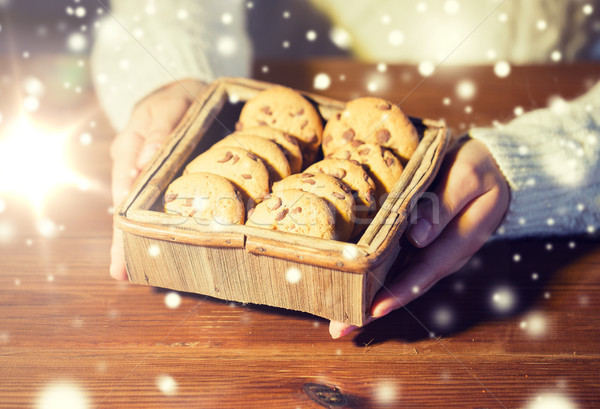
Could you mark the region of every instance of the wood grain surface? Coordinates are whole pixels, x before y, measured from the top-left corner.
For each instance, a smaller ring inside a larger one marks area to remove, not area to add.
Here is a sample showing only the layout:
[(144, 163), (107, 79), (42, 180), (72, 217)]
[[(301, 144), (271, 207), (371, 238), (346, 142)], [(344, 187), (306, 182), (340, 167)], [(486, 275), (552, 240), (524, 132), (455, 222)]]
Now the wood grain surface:
[[(50, 238), (38, 233), (38, 213), (22, 195), (1, 191), (0, 250), (0, 408), (337, 408), (522, 408), (536, 407), (593, 408), (600, 406), (600, 243), (592, 236), (494, 242), (483, 248), (462, 271), (440, 282), (430, 292), (408, 306), (340, 340), (330, 340), (326, 321), (309, 315), (260, 306), (229, 303), (202, 296), (180, 294), (181, 299), (166, 291), (112, 281), (108, 274), (111, 233), (109, 144), (114, 133), (98, 106), (91, 88), (84, 86), (81, 93), (67, 92), (58, 84), (31, 119), (58, 129), (70, 129), (66, 153), (71, 167), (90, 181), (89, 186), (59, 186), (47, 196), (40, 213), (58, 228)], [(575, 98), (600, 78), (599, 65), (513, 66), (508, 78), (496, 78), (492, 66), (444, 67), (425, 80), (413, 66), (389, 66), (383, 74), (375, 66), (340, 60), (319, 60), (300, 62), (259, 62), (255, 77), (313, 92), (314, 75), (328, 73), (332, 85), (321, 93), (341, 101), (366, 94), (369, 81), (381, 81), (377, 94), (401, 103), (408, 115), (445, 120), (456, 135), (472, 126), (488, 126), (495, 121), (510, 121), (518, 105), (526, 111), (547, 105), (550, 97)], [(2, 85), (3, 133), (20, 103), (19, 80)], [(27, 60), (20, 73), (42, 76), (58, 66), (76, 66), (76, 61), (40, 57)], [(471, 100), (462, 100), (455, 91), (462, 80), (472, 81), (477, 93)], [(514, 306), (503, 311), (493, 308), (493, 294), (511, 298)], [(91, 144), (80, 144), (80, 135), (86, 132), (92, 135)]]

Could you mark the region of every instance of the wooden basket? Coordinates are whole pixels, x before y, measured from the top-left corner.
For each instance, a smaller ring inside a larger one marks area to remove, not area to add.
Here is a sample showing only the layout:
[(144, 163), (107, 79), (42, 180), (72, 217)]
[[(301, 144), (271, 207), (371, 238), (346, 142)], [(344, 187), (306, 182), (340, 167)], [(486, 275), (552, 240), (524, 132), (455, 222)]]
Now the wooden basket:
[[(131, 282), (207, 295), (222, 299), (273, 306), (306, 312), (329, 319), (360, 326), (369, 321), (371, 300), (383, 284), (388, 271), (399, 253), (399, 239), (405, 229), (410, 211), (434, 178), (448, 145), (448, 138), (445, 126), (437, 121), (413, 119), (421, 138), (420, 144), (391, 193), (357, 243), (347, 243), (239, 225), (224, 226), (218, 229), (198, 223), (192, 218), (162, 213), (162, 198), (169, 183), (180, 175), (188, 162), (224, 136), (232, 132), (244, 102), (272, 84), (244, 79), (220, 79), (212, 84), (190, 108), (152, 163), (146, 168), (114, 215), (115, 225), (123, 232), (127, 272)], [(344, 109), (344, 103), (313, 94), (303, 94), (314, 102), (325, 120)]]

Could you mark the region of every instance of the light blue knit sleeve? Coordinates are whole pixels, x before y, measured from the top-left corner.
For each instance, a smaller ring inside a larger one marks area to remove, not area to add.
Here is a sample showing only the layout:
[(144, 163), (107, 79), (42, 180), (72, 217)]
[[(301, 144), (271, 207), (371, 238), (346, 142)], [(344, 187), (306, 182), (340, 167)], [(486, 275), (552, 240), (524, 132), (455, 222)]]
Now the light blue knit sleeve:
[(548, 108), (533, 111), (525, 114), (505, 125), (497, 128), (479, 128), (471, 130), (470, 135), (486, 144), (509, 183), (511, 190), (511, 203), (504, 221), (497, 232), (497, 236), (514, 237), (594, 233), (600, 226), (600, 82), (583, 96), (571, 102), (558, 99)]
[(113, 0), (111, 9), (100, 23), (92, 56), (92, 71), (99, 101), (117, 130), (126, 125), (134, 105), (145, 96), (162, 86), (180, 79), (194, 78), (208, 82), (219, 76), (246, 76), (250, 75), (251, 44), (246, 33), (245, 18), (245, 2), (241, 0), (155, 0), (151, 2), (142, 2), (135, 0)]

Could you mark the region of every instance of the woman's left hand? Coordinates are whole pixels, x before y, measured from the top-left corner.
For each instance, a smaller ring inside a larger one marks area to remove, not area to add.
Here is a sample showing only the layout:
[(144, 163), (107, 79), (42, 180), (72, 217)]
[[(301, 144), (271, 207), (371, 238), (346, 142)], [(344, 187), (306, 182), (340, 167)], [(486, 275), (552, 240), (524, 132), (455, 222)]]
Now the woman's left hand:
[[(376, 319), (384, 316), (396, 309), (403, 307), (429, 290), (436, 282), (461, 268), (483, 245), (500, 224), (508, 208), (510, 197), (508, 183), (485, 145), (477, 140), (470, 139), (456, 146), (446, 157), (438, 175), (439, 181), (433, 193), (439, 200), (435, 201), (429, 200), (420, 201), (413, 212), (413, 219), (417, 220), (406, 232), (408, 240), (419, 249), (410, 265), (388, 286), (383, 287), (374, 298), (371, 308), (371, 315)], [(346, 335), (357, 327), (332, 320), (330, 324), (330, 333), (333, 338), (339, 338)]]

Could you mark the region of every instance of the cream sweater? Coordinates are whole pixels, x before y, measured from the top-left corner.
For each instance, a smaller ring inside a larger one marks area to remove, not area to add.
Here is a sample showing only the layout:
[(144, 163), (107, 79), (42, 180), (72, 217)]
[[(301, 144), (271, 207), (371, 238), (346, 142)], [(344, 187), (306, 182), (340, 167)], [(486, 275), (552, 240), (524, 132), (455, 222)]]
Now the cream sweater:
[[(146, 95), (159, 87), (179, 79), (192, 78), (209, 81), (218, 76), (246, 76), (250, 75), (251, 45), (246, 32), (246, 16), (253, 3), (240, 0), (113, 0), (111, 12), (101, 23), (92, 57), (93, 74), (100, 102), (117, 130), (125, 126), (135, 104)], [(586, 95), (572, 102), (559, 101), (550, 108), (528, 113), (499, 128), (471, 130), (471, 136), (482, 141), (487, 145), (510, 184), (511, 202), (507, 216), (496, 234), (508, 237), (581, 233), (593, 233), (600, 225), (600, 84)], [(519, 62), (547, 60), (552, 51), (560, 51), (565, 58), (572, 58), (587, 42), (579, 33), (565, 28), (586, 21), (583, 13), (560, 11), (568, 2), (554, 2), (555, 7), (549, 7), (546, 0), (529, 0), (525, 2), (505, 2), (491, 0), (469, 3), (470, 9), (463, 10), (471, 22), (483, 20), (481, 36), (469, 36), (469, 43), (478, 38), (485, 48), (489, 39), (502, 39), (486, 53), (452, 52), (451, 62), (473, 62), (487, 58), (491, 49), (495, 58)], [(438, 63), (450, 51), (436, 47), (420, 47), (418, 52), (402, 45), (418, 43), (410, 40), (411, 36), (421, 36), (422, 24), (410, 24), (414, 10), (406, 11), (385, 0), (364, 1), (360, 0), (313, 0), (316, 5), (334, 18), (338, 35), (346, 36), (346, 43), (367, 60), (410, 61), (427, 59)], [(431, 0), (423, 3), (442, 17), (428, 14), (428, 19), (446, 18), (452, 20), (459, 11), (445, 8), (450, 2)], [(447, 33), (433, 30), (438, 39), (447, 39)], [(361, 4), (367, 4), (369, 9), (357, 15)], [(495, 24), (492, 28), (484, 29), (487, 24)], [(562, 38), (560, 27), (567, 32)], [(272, 2), (280, 7), (284, 2)], [(270, 21), (264, 21), (266, 30)]]

